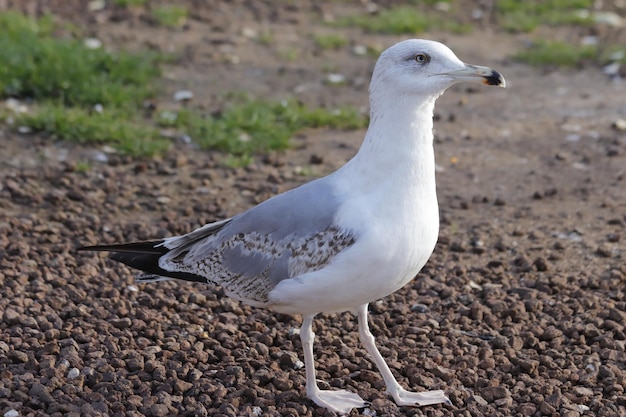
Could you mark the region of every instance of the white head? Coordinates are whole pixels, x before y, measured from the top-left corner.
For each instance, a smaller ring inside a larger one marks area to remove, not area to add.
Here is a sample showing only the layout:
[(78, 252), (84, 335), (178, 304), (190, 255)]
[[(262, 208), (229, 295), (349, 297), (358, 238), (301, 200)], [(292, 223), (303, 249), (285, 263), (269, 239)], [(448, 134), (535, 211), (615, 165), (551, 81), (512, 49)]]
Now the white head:
[(465, 81), (505, 87), (505, 80), (499, 72), (491, 68), (466, 64), (459, 60), (453, 52), (446, 46), (438, 42), (426, 40), (414, 39), (400, 42), (384, 51), (380, 56), (375, 67), (370, 88), (372, 95), (384, 91), (384, 95), (393, 95), (397, 97), (414, 95), (424, 98), (437, 97), (453, 84)]

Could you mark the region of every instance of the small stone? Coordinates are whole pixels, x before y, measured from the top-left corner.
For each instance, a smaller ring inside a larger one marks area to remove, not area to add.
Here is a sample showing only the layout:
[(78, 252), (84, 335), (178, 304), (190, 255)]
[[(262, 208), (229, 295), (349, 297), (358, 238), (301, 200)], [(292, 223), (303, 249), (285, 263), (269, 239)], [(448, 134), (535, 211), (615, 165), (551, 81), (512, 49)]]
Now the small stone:
[(418, 303), (414, 304), (410, 307), (411, 311), (422, 313), (426, 313), (430, 311), (430, 308), (426, 305), (421, 303)]
[(596, 254), (601, 257), (605, 258), (609, 258), (612, 257), (612, 251), (610, 247), (607, 246), (609, 245), (601, 244), (596, 250)]
[(19, 415), (20, 415), (18, 411), (14, 409), (11, 409), (6, 412), (5, 412), (3, 416), (6, 417), (19, 417)]
[(451, 7), (450, 3), (449, 3), (446, 1), (439, 1), (435, 3), (435, 9), (442, 12), (446, 12), (450, 11)]
[(535, 414), (537, 410), (535, 405), (531, 403), (526, 403), (522, 404), (517, 407), (517, 411), (523, 416), (531, 416)]
[(342, 84), (346, 82), (346, 77), (342, 74), (335, 73), (331, 73), (327, 75), (327, 81), (329, 84), (336, 85)]
[(493, 402), (494, 405), (498, 407), (510, 407), (513, 403), (513, 398), (511, 397), (506, 397), (504, 398), (498, 399)]
[(54, 399), (48, 390), (45, 386), (39, 383), (34, 383), (29, 391), (29, 395), (38, 399), (44, 403), (47, 404), (54, 402)]
[(105, 152), (95, 150), (91, 155), (91, 159), (96, 162), (103, 163), (107, 163), (109, 160), (109, 158)]
[(613, 12), (609, 11), (597, 11), (592, 14), (592, 18), (595, 23), (601, 24), (605, 24), (609, 26), (617, 27), (621, 27), (624, 25), (624, 21), (621, 16)]
[(543, 415), (553, 415), (555, 412), (556, 414), (556, 408), (547, 402), (545, 401), (543, 402), (542, 402), (540, 406), (540, 410)]
[(449, 381), (454, 378), (455, 372), (451, 369), (438, 365), (432, 371), (435, 376), (445, 381)]
[(177, 155), (173, 162), (172, 161), (172, 165), (174, 168), (178, 168), (183, 167), (187, 165), (189, 161), (187, 157), (186, 156), (181, 154), (182, 155)]
[(594, 394), (593, 390), (589, 388), (582, 386), (578, 386), (573, 388), (572, 392), (577, 396), (584, 397), (592, 397)]
[(13, 350), (8, 352), (8, 357), (12, 362), (17, 363), (26, 363), (28, 360), (28, 356), (25, 352)]
[(355, 45), (352, 50), (352, 51), (355, 55), (362, 56), (367, 54), (367, 47), (363, 45)]
[(72, 368), (68, 371), (67, 378), (70, 380), (76, 379), (80, 374), (80, 373), (79, 369), (75, 368)]
[(466, 250), (465, 246), (461, 243), (459, 242), (452, 242), (449, 247), (450, 249), (450, 251), (460, 253), (465, 252)]
[(119, 329), (125, 329), (131, 327), (132, 323), (131, 319), (126, 317), (121, 319), (116, 319), (110, 320), (111, 325)]
[(548, 270), (548, 264), (547, 260), (541, 257), (534, 260), (533, 265), (537, 271), (539, 271), (543, 272)]
[(127, 360), (126, 365), (127, 369), (132, 372), (143, 370), (145, 365), (143, 358), (132, 358)]
[(506, 205), (506, 201), (504, 199), (500, 198), (496, 198), (494, 202), (494, 205), (497, 206), (502, 206)]
[(584, 36), (581, 40), (581, 45), (586, 46), (595, 46), (599, 44), (599, 40), (597, 36), (589, 35), (588, 36)]
[(612, 128), (619, 131), (626, 131), (626, 119), (616, 119), (611, 125)]
[(619, 73), (621, 66), (620, 62), (613, 62), (603, 67), (603, 69), (602, 69), (604, 73), (605, 74), (609, 76), (617, 76)]
[(162, 348), (160, 346), (156, 345), (152, 346), (149, 346), (145, 348), (145, 350), (146, 354), (150, 355), (154, 355), (161, 352), (162, 350)]
[(539, 363), (538, 361), (529, 359), (523, 359), (519, 360), (518, 365), (522, 372), (529, 374), (527, 375), (532, 375), (536, 374)]
[(20, 102), (20, 101), (14, 98), (9, 98), (5, 101), (5, 105), (7, 108), (15, 113), (27, 113), (28, 111), (28, 107)]
[(106, 4), (105, 0), (93, 0), (88, 3), (88, 10), (93, 12), (94, 11), (100, 11), (106, 8)]
[(324, 161), (324, 160), (323, 156), (317, 154), (313, 154), (310, 158), (310, 163), (316, 165), (322, 164)]
[(102, 47), (102, 43), (99, 39), (93, 38), (87, 38), (83, 40), (83, 42), (84, 46), (89, 49), (99, 49)]
[(188, 101), (192, 99), (194, 95), (192, 91), (188, 90), (180, 90), (175, 92), (174, 96), (174, 100), (178, 102), (183, 101)]
[(3, 316), (3, 321), (8, 324), (10, 325), (19, 324), (20, 322), (20, 315), (17, 311), (13, 310), (15, 309), (7, 308), (4, 313)]
[(281, 366), (293, 369), (298, 359), (294, 354), (290, 353), (284, 353), (280, 358), (279, 362)]
[(484, 398), (479, 395), (473, 394), (468, 398), (468, 403), (475, 403), (482, 406), (487, 405), (488, 403)]
[(278, 390), (283, 391), (288, 391), (293, 388), (293, 383), (290, 379), (286, 378), (274, 378), (272, 382), (273, 384)]
[(193, 384), (179, 379), (175, 381), (174, 386), (175, 390), (179, 393), (184, 393), (189, 390), (193, 387)]
[(256, 30), (252, 28), (248, 27), (243, 27), (241, 31), (242, 35), (247, 38), (253, 39), (258, 37), (258, 34)]
[(150, 415), (154, 417), (164, 417), (170, 415), (169, 410), (167, 406), (163, 404), (155, 404), (150, 407)]
[(487, 387), (481, 390), (481, 396), (488, 402), (492, 402), (496, 400), (511, 396), (511, 394), (507, 388), (498, 386), (496, 387)]

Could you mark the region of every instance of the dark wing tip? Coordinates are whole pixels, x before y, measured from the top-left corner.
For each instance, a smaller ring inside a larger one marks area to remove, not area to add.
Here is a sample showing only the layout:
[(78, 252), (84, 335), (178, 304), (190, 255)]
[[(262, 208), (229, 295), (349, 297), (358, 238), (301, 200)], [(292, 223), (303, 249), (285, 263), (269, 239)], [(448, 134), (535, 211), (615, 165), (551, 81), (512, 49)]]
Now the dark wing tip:
[(78, 251), (104, 251), (115, 252), (132, 253), (155, 254), (161, 255), (166, 253), (170, 250), (163, 246), (162, 247), (163, 240), (156, 240), (152, 241), (146, 241), (127, 243), (122, 244), (102, 245), (82, 246), (76, 249)]
[(171, 250), (162, 245), (163, 240), (136, 242), (123, 244), (103, 245), (85, 246), (77, 248), (78, 251), (106, 251), (111, 252), (110, 259), (124, 264), (128, 266), (142, 271), (152, 278), (138, 281), (146, 281), (144, 282), (159, 280), (154, 277), (167, 277), (180, 279), (188, 281), (200, 282), (207, 283), (206, 278), (190, 273), (178, 271), (166, 271), (159, 266), (159, 258)]

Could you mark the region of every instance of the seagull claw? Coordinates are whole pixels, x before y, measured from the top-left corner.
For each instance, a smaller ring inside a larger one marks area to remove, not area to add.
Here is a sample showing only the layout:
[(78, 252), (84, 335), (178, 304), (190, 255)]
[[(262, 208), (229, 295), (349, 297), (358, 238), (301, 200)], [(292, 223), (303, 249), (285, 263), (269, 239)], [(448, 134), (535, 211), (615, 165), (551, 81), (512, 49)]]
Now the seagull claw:
[(309, 396), (310, 399), (315, 402), (318, 406), (323, 407), (336, 412), (341, 415), (346, 415), (354, 408), (362, 408), (368, 406), (369, 402), (365, 401), (357, 394), (344, 390), (318, 390)]
[(437, 390), (421, 392), (411, 392), (401, 388), (396, 391), (390, 393), (393, 397), (397, 405), (402, 406), (423, 406), (437, 404), (444, 404), (449, 405), (453, 404), (445, 394), (443, 390)]

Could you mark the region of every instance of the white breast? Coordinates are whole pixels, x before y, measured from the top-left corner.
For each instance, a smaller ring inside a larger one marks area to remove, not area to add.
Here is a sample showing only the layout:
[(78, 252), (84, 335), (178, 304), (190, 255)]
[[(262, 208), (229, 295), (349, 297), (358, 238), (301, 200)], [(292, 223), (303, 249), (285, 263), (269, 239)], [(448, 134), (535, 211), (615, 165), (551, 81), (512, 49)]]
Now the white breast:
[(354, 197), (344, 203), (338, 213), (337, 222), (354, 231), (357, 237), (355, 244), (340, 254), (328, 265), (322, 269), (293, 279), (282, 281), (270, 294), (271, 303), (275, 309), (288, 313), (310, 314), (314, 313), (351, 310), (361, 305), (384, 297), (400, 289), (416, 275), (430, 257), (437, 239), (439, 226), (437, 202), (433, 187), (427, 191), (406, 189), (402, 199), (390, 201), (387, 187), (377, 187), (375, 194), (360, 195), (355, 192)]

